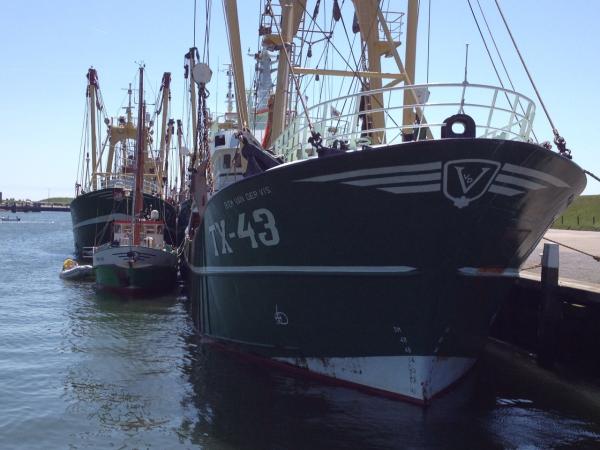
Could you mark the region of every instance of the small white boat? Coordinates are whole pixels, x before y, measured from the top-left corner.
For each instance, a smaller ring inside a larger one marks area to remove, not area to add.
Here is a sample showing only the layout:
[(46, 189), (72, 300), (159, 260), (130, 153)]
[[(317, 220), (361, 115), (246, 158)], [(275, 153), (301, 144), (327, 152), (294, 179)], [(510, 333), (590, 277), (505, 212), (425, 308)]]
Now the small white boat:
[(63, 266), (62, 270), (59, 274), (59, 278), (67, 280), (82, 280), (89, 279), (93, 278), (93, 267), (90, 265), (80, 265), (74, 260), (69, 258), (63, 262)]

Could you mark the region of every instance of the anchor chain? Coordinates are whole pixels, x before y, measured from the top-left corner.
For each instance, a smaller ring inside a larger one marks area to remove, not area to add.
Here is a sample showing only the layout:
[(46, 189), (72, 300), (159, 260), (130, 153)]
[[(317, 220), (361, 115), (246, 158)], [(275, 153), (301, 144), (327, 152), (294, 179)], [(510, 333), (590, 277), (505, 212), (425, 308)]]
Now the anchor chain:
[(211, 161), (210, 160), (209, 137), (210, 119), (207, 106), (207, 100), (210, 95), (209, 91), (206, 87), (205, 83), (199, 83), (197, 123), (196, 136), (194, 137), (198, 143), (197, 147), (199, 151), (193, 153), (190, 167), (190, 171), (195, 172), (197, 169), (196, 160), (199, 159), (199, 166), (206, 162), (206, 171), (207, 183), (211, 193), (213, 190), (213, 185), (212, 172), (210, 168)]

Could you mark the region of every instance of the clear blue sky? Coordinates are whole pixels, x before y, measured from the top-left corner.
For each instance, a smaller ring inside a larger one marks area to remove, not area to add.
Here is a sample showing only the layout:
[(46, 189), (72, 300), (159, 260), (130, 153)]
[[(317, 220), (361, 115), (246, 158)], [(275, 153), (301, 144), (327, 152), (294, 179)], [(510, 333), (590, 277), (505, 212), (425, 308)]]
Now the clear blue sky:
[[(149, 93), (157, 92), (163, 71), (173, 72), (173, 118), (180, 118), (183, 104), (183, 55), (193, 43), (193, 0), (181, 0), (172, 3), (149, 0), (86, 2), (75, 0), (57, 0), (52, 2), (30, 1), (4, 2), (0, 19), (0, 84), (2, 93), (0, 115), (0, 189), (5, 197), (40, 199), (48, 196), (73, 196), (83, 121), (87, 69), (92, 65), (98, 70), (101, 87), (109, 115), (116, 115), (125, 95), (123, 90), (134, 78), (139, 60), (145, 62), (151, 87)], [(554, 122), (572, 150), (576, 161), (590, 171), (600, 174), (600, 161), (596, 136), (600, 121), (600, 61), (599, 2), (594, 0), (553, 1), (549, 0), (501, 0), (501, 5)], [(432, 0), (430, 81), (462, 82), (464, 66), (464, 43), (470, 43), (469, 82), (497, 83), (465, 0)], [(518, 91), (534, 96), (516, 60), (498, 20), (493, 0), (480, 0), (502, 49)], [(213, 1), (211, 64), (214, 70), (228, 60), (221, 1)], [(258, 1), (239, 1), (244, 51), (257, 48)], [(198, 10), (196, 44), (201, 47), (203, 40), (205, 0), (197, 0)], [(540, 139), (551, 139), (550, 130), (540, 107), (534, 127)], [(218, 95), (216, 81), (211, 82), (212, 102), (219, 98), (219, 109), (223, 108), (225, 80), (220, 78)], [(422, 51), (418, 57), (417, 82), (425, 82), (426, 59)], [(420, 51), (426, 46), (426, 19), (420, 22)], [(600, 194), (600, 183), (589, 179), (586, 194)], [(393, 9), (405, 9), (405, 1), (392, 1)], [(428, 0), (421, 0), (423, 16), (427, 14)], [(247, 57), (247, 74), (251, 72), (252, 60)], [(332, 1), (324, 0), (325, 7), (330, 10)], [(477, 0), (471, 0), (476, 9)]]

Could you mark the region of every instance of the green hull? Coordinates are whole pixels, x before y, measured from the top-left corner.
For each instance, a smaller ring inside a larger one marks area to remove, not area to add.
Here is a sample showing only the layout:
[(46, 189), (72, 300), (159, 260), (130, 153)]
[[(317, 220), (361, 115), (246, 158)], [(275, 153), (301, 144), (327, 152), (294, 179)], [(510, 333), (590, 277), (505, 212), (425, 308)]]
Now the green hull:
[(125, 294), (158, 294), (166, 292), (174, 288), (177, 278), (177, 258), (176, 253), (172, 252), (142, 247), (111, 247), (107, 245), (96, 250), (93, 259), (93, 264), (97, 286), (102, 289)]
[(189, 251), (190, 290), (193, 319), (202, 334), (273, 361), (290, 364), (318, 374), (426, 402), (458, 380), (474, 362), (488, 334), (490, 322), (508, 293), (519, 269), (555, 218), (585, 186), (585, 175), (574, 163), (534, 144), (486, 139), (450, 139), (441, 141), (425, 141), (313, 159), (274, 168), (231, 185), (211, 197)]

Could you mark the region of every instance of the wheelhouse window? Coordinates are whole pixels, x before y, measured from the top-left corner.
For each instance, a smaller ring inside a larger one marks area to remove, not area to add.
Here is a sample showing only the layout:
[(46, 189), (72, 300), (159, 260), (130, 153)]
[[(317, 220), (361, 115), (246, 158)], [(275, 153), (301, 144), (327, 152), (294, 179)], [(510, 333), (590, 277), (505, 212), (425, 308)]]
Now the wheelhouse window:
[(216, 135), (215, 138), (215, 147), (221, 146), (225, 145), (225, 135), (221, 135)]

